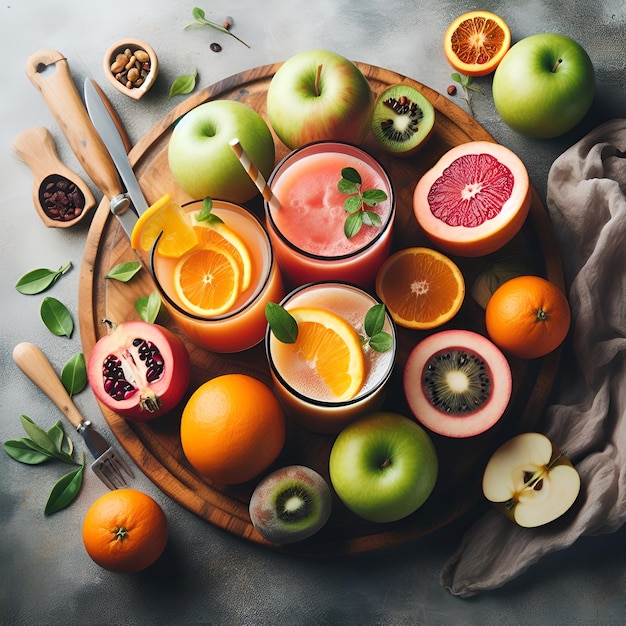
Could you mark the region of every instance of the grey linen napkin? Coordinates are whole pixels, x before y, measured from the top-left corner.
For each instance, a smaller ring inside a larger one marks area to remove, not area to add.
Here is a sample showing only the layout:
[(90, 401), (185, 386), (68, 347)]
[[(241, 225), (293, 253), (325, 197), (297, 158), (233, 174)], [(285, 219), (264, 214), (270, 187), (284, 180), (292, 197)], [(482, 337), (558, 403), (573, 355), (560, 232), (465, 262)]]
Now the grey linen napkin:
[(583, 535), (615, 532), (626, 520), (626, 301), (626, 119), (617, 119), (602, 124), (558, 157), (551, 167), (548, 178), (547, 207), (554, 225), (562, 258), (572, 315), (571, 342), (574, 359), (563, 359), (551, 401), (537, 429), (547, 435), (574, 463), (581, 477), (581, 492), (573, 508), (561, 518), (545, 526), (533, 529), (519, 528), (495, 510), (488, 512), (468, 529), (458, 548), (443, 567), (440, 581), (452, 594), (467, 597), (501, 586), (524, 572), (546, 554), (567, 548)]

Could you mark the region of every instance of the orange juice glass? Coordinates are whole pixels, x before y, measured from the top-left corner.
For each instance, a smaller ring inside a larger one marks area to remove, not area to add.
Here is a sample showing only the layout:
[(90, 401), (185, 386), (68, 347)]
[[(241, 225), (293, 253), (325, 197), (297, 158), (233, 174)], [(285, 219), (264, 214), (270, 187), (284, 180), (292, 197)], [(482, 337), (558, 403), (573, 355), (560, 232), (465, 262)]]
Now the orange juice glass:
[[(187, 310), (176, 294), (173, 284), (174, 270), (178, 260), (159, 256), (156, 245), (152, 250), (150, 264), (157, 288), (170, 314), (183, 333), (195, 344), (210, 351), (222, 353), (231, 353), (246, 350), (262, 341), (266, 329), (265, 306), (267, 302), (277, 301), (284, 296), (284, 292), (281, 274), (273, 255), (271, 243), (260, 221), (245, 208), (225, 201), (213, 200), (212, 213), (219, 217), (242, 238), (246, 245), (252, 260), (252, 276), (250, 287), (241, 294), (230, 311), (222, 315), (214, 317), (202, 317)], [(202, 206), (201, 202), (192, 202), (182, 207), (188, 212), (199, 211)]]
[[(365, 380), (362, 388), (352, 400), (337, 401), (326, 395), (314, 370), (307, 364), (295, 357), (291, 345), (280, 342), (268, 327), (265, 340), (266, 352), (276, 393), (289, 417), (308, 430), (319, 433), (337, 433), (347, 424), (358, 417), (379, 408), (384, 400), (387, 384), (391, 376), (395, 360), (397, 342), (394, 323), (387, 313), (383, 330), (392, 335), (392, 346), (387, 352), (377, 352), (368, 345), (364, 346), (365, 366)], [(367, 310), (381, 301), (355, 285), (342, 282), (319, 282), (298, 287), (285, 297), (281, 304), (286, 310), (302, 306), (321, 308), (338, 314), (351, 324), (360, 336), (365, 336), (364, 321)]]
[[(391, 181), (382, 165), (371, 155), (354, 145), (331, 141), (324, 141), (310, 144), (297, 149), (285, 157), (275, 168), (267, 182), (281, 205), (280, 209), (273, 209), (269, 202), (265, 202), (266, 224), (285, 281), (293, 287), (310, 282), (339, 280), (353, 283), (368, 289), (373, 285), (377, 271), (390, 252), (392, 241), (392, 230), (395, 214), (395, 198)], [(351, 167), (357, 170), (362, 179), (361, 189), (383, 189), (388, 199), (369, 209), (379, 214), (382, 226), (363, 226), (357, 234), (349, 239), (345, 236), (343, 228), (347, 215), (343, 205), (347, 197), (336, 188), (344, 167)]]

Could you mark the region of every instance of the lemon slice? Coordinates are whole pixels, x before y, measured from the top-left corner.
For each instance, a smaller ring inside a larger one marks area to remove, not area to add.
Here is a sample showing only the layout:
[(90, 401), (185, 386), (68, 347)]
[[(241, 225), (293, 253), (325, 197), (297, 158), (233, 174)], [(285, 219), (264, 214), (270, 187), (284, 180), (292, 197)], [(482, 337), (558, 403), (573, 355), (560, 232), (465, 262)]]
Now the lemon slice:
[(317, 374), (325, 383), (339, 402), (353, 399), (363, 386), (365, 375), (364, 358), (359, 336), (352, 326), (340, 316), (327, 310), (310, 307), (296, 307), (288, 311), (298, 322), (298, 335), (293, 347), (314, 369)]
[(135, 225), (131, 234), (131, 245), (135, 250), (149, 251), (158, 237), (163, 233), (159, 241), (157, 249), (160, 255), (170, 258), (179, 258), (198, 244), (198, 236), (192, 225), (190, 220), (185, 211), (172, 199), (170, 195), (166, 194), (146, 210), (139, 218)]
[(206, 317), (213, 317), (221, 315), (229, 311), (235, 303), (240, 293), (241, 280), (239, 267), (234, 257), (224, 249), (212, 246), (193, 249), (182, 257), (175, 267), (174, 274), (174, 285), (176, 292), (184, 307), (194, 314)]
[(204, 246), (213, 246), (225, 249), (228, 252), (236, 259), (241, 271), (241, 291), (244, 291), (250, 287), (252, 272), (252, 260), (246, 244), (242, 238), (224, 222), (216, 221), (198, 221), (196, 218), (199, 212), (195, 212), (191, 214), (192, 224), (196, 230), (200, 244)]

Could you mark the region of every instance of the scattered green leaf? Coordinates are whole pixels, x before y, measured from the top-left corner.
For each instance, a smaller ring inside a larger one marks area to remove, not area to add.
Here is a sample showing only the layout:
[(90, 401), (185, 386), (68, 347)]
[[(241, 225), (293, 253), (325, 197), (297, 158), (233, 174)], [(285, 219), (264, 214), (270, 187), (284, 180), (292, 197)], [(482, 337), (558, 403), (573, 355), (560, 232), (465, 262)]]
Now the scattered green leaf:
[(135, 308), (143, 321), (150, 323), (154, 323), (161, 312), (162, 300), (157, 290), (155, 290), (149, 295), (138, 298), (135, 303)]
[(48, 329), (54, 334), (58, 336), (65, 336), (70, 338), (72, 334), (74, 326), (71, 315), (65, 305), (58, 300), (52, 297), (45, 297), (41, 304), (40, 313), (42, 320)]
[(59, 511), (65, 508), (74, 501), (80, 490), (83, 480), (85, 465), (85, 456), (83, 452), (82, 457), (82, 462), (79, 467), (71, 471), (65, 475), (54, 485), (44, 509), (44, 513), (46, 516)]
[(183, 95), (191, 93), (194, 89), (196, 85), (196, 81), (198, 74), (197, 68), (192, 74), (181, 75), (174, 80), (170, 88), (169, 94), (169, 98), (179, 95)]
[(372, 349), (378, 352), (386, 352), (393, 346), (393, 339), (391, 335), (383, 330), (386, 317), (385, 305), (382, 302), (373, 306), (367, 311), (364, 322), (364, 329), (366, 336), (362, 342), (364, 346), (368, 344)]
[(39, 268), (31, 271), (22, 276), (15, 285), (17, 291), (25, 295), (33, 295), (41, 293), (49, 288), (66, 272), (73, 266), (70, 261), (67, 265), (61, 267), (57, 270), (53, 270), (45, 268)]
[(57, 448), (62, 451), (66, 436), (61, 422), (59, 419), (47, 432)]
[(25, 415), (21, 415), (20, 418), (22, 425), (29, 438), (31, 448), (51, 458), (57, 459), (70, 464), (77, 464), (72, 455), (73, 447), (70, 443), (69, 451), (63, 450), (63, 439), (59, 440), (57, 429), (53, 429), (46, 431), (38, 425), (34, 423), (32, 419)]
[(85, 358), (83, 353), (78, 353), (71, 357), (62, 369), (61, 378), (63, 384), (71, 397), (84, 389), (87, 384), (87, 378)]
[(352, 238), (358, 233), (363, 225), (380, 227), (382, 223), (380, 217), (376, 212), (368, 210), (364, 207), (374, 207), (381, 202), (385, 201), (388, 197), (385, 191), (377, 189), (361, 190), (362, 178), (356, 169), (348, 167), (342, 169), (341, 174), (337, 187), (340, 192), (349, 196), (344, 201), (344, 209), (348, 215), (344, 224), (344, 233), (347, 238)]
[(34, 442), (27, 438), (6, 440), (2, 446), (9, 456), (15, 460), (24, 464), (35, 465), (45, 462), (51, 459), (52, 457), (31, 444)]
[(298, 327), (295, 318), (279, 304), (272, 302), (267, 302), (265, 309), (265, 316), (271, 331), (280, 342), (287, 343), (294, 343), (298, 335)]
[(228, 29), (218, 24), (206, 19), (204, 10), (198, 7), (194, 7), (192, 11), (192, 15), (195, 21), (188, 24), (183, 28), (185, 29), (197, 26), (208, 26), (233, 37), (238, 41), (247, 47), (250, 48), (249, 44), (239, 38)]
[(141, 269), (141, 264), (137, 261), (131, 261), (129, 262), (124, 262), (114, 266), (104, 278), (107, 279), (113, 279), (125, 283), (131, 280)]
[(213, 199), (208, 197), (204, 198), (201, 209), (196, 217), (197, 221), (205, 221), (210, 224), (213, 223), (223, 223), (223, 220), (212, 212), (213, 204)]

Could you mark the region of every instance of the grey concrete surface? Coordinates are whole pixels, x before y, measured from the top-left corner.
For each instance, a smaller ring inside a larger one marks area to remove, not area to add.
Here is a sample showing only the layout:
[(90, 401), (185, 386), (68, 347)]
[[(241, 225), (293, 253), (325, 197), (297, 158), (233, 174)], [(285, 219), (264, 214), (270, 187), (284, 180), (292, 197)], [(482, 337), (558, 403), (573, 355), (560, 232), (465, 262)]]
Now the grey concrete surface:
[[(136, 576), (115, 575), (99, 568), (85, 555), (80, 536), (81, 521), (92, 501), (106, 490), (94, 475), (88, 475), (78, 499), (63, 512), (44, 519), (43, 507), (51, 487), (64, 470), (56, 465), (28, 467), (17, 463), (0, 451), (0, 624), (359, 624), (456, 624), (626, 624), (626, 528), (610, 536), (584, 538), (567, 551), (547, 557), (506, 587), (466, 601), (454, 597), (439, 585), (439, 571), (460, 540), (465, 520), (421, 541), (385, 553), (331, 561), (289, 557), (239, 540), (195, 517), (171, 500), (139, 472), (136, 486), (156, 498), (169, 518), (170, 538), (165, 554), (155, 566)], [(25, 128), (42, 125), (51, 129), (64, 163), (81, 172), (50, 111), (25, 75), (25, 60), (38, 49), (53, 48), (66, 54), (78, 85), (89, 75), (104, 85), (101, 56), (112, 42), (124, 36), (144, 38), (157, 49), (161, 65), (159, 80), (151, 93), (138, 103), (105, 89), (135, 143), (181, 99), (168, 100), (167, 94), (174, 77), (199, 69), (198, 89), (244, 69), (284, 60), (304, 48), (327, 48), (359, 61), (392, 69), (445, 93), (452, 73), (442, 53), (441, 38), (452, 18), (477, 6), (468, 1), (377, 0), (214, 0), (202, 3), (156, 0), (92, 2), (31, 0), (6, 0), (0, 8), (0, 40), (3, 44), (0, 128), (0, 298), (0, 440), (21, 436), (20, 413), (47, 424), (61, 415), (12, 363), (12, 346), (24, 340), (39, 344), (58, 370), (81, 346), (78, 331), (69, 340), (52, 336), (39, 321), (40, 296), (20, 296), (13, 287), (20, 275), (35, 267), (58, 267), (70, 261), (75, 267), (55, 286), (53, 294), (76, 312), (79, 274), (86, 229), (45, 229), (31, 205), (32, 173), (11, 151), (11, 141)], [(495, 138), (521, 155), (542, 198), (550, 165), (559, 154), (600, 122), (625, 115), (626, 5), (623, 0), (592, 2), (559, 0), (504, 2), (487, 0), (479, 5), (507, 19), (515, 41), (536, 32), (559, 32), (575, 38), (588, 50), (597, 71), (597, 94), (591, 113), (573, 132), (552, 141), (527, 140), (507, 128), (496, 113), (491, 96), (491, 77), (476, 80), (483, 93), (474, 97), (475, 117)], [(251, 49), (210, 30), (183, 31), (195, 3), (205, 9), (210, 20), (233, 15), (238, 35), (251, 44)], [(110, 435), (89, 390), (76, 397), (77, 406)], [(214, 40), (224, 45), (219, 55), (208, 50)]]

